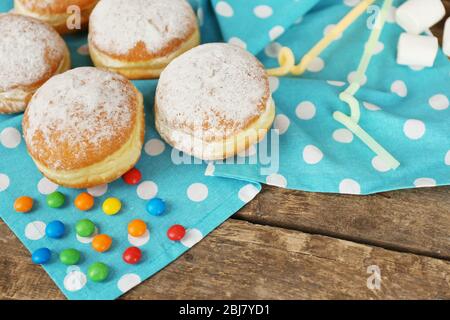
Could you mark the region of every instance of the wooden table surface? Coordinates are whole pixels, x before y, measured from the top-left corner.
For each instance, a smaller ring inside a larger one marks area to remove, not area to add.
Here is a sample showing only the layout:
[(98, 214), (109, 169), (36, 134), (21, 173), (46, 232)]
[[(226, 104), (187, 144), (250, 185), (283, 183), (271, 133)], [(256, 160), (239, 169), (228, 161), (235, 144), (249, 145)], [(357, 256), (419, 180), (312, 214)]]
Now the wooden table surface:
[[(145, 282), (125, 295), (123, 299), (347, 299), (450, 299), (450, 187), (419, 189), (389, 192), (368, 196), (354, 196), (300, 192), (265, 186), (261, 194), (197, 245), (173, 263)], [(3, 222), (0, 223), (0, 299), (63, 299), (64, 297), (43, 269), (30, 263), (30, 255)], [(367, 287), (368, 278), (372, 275), (367, 268), (378, 268), (381, 274), (380, 289)], [(442, 34), (442, 23), (433, 30), (437, 34)], [(450, 0), (446, 0), (446, 7), (450, 10)]]

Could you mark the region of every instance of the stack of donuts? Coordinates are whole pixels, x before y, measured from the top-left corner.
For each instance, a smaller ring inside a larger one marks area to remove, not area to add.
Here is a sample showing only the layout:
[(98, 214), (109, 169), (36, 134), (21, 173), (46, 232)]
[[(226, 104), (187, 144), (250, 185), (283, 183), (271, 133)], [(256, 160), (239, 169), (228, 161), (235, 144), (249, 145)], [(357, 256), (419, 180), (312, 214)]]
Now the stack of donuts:
[[(0, 113), (23, 113), (23, 133), (30, 156), (44, 176), (59, 185), (75, 188), (87, 188), (113, 181), (132, 168), (140, 158), (145, 132), (145, 117), (143, 96), (130, 80), (139, 79), (159, 79), (155, 95), (154, 117), (156, 129), (168, 144), (188, 154), (204, 160), (224, 159), (247, 149), (261, 140), (273, 123), (276, 109), (269, 89), (268, 77), (262, 65), (255, 57), (240, 47), (222, 43), (200, 44), (200, 33), (195, 14), (187, 0), (16, 0), (13, 12), (0, 15)], [(90, 55), (95, 66), (72, 69), (69, 50), (61, 35), (77, 32), (88, 28), (88, 42)]]

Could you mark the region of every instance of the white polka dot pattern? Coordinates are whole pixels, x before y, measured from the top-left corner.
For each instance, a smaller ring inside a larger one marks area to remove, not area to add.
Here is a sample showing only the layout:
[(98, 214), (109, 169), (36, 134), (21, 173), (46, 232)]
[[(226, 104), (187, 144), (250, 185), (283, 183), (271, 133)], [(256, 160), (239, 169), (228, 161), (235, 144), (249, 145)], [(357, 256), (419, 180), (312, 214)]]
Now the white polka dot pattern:
[(195, 228), (191, 228), (191, 229), (186, 230), (186, 234), (180, 242), (183, 246), (190, 248), (192, 247), (203, 239), (203, 235), (199, 230)]
[(39, 182), (37, 187), (39, 192), (44, 195), (46, 195), (50, 194), (54, 192), (58, 189), (58, 185), (56, 184), (44, 177)]
[(352, 194), (354, 195), (361, 194), (361, 188), (358, 182), (352, 179), (345, 179), (341, 181), (339, 185), (339, 192), (343, 194)]
[(119, 280), (117, 285), (119, 290), (123, 293), (124, 293), (130, 290), (140, 284), (142, 280), (141, 279), (137, 274), (130, 273), (123, 276)]
[(269, 185), (275, 186), (283, 188), (286, 188), (287, 184), (287, 180), (283, 175), (276, 173), (269, 175), (266, 179), (266, 183)]
[(307, 145), (303, 150), (303, 159), (307, 164), (312, 165), (318, 164), (323, 158), (323, 154), (321, 150), (317, 147), (313, 145)]
[(87, 279), (86, 275), (82, 272), (78, 270), (68, 270), (68, 272), (65, 278), (64, 279), (64, 288), (69, 291), (71, 292), (75, 292), (80, 290), (84, 288), (87, 283)]
[(259, 190), (252, 184), (247, 184), (240, 189), (238, 195), (239, 199), (243, 202), (246, 203), (250, 202), (259, 192)]
[(0, 173), (0, 192), (1, 192), (5, 191), (9, 187), (10, 183), (10, 179), (9, 178), (6, 174)]
[(165, 149), (165, 145), (164, 142), (159, 139), (151, 139), (145, 144), (144, 149), (147, 155), (148, 154), (150, 156), (157, 156), (163, 153)]
[(234, 13), (234, 11), (233, 9), (228, 2), (224, 1), (219, 1), (216, 6), (215, 9), (215, 10), (220, 16), (227, 17), (232, 17)]
[(128, 240), (132, 246), (141, 247), (147, 244), (150, 240), (150, 231), (148, 230), (147, 229), (143, 236), (138, 237), (134, 237), (130, 235), (128, 235)]
[(19, 131), (15, 128), (13, 128), (9, 127), (2, 130), (0, 134), (0, 142), (5, 148), (12, 149), (16, 148), (20, 143), (21, 141), (21, 135)]
[(35, 241), (42, 239), (45, 235), (46, 224), (44, 222), (40, 221), (36, 221), (29, 223), (26, 225), (25, 232), (25, 237), (30, 240)]
[(205, 184), (201, 183), (194, 183), (189, 186), (187, 190), (187, 195), (189, 199), (195, 202), (201, 202), (205, 200), (208, 196), (208, 188)]
[(153, 198), (157, 195), (158, 191), (158, 187), (155, 182), (151, 181), (142, 181), (138, 186), (136, 191), (139, 198), (143, 199), (144, 200), (148, 200)]

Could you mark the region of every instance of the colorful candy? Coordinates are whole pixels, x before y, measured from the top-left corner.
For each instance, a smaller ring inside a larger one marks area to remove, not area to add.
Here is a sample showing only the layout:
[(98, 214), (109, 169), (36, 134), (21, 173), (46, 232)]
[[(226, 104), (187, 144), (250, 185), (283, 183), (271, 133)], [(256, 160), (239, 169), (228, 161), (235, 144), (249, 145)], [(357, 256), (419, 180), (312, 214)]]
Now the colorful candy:
[(41, 248), (33, 252), (32, 257), (32, 261), (33, 263), (42, 265), (47, 263), (50, 261), (51, 257), (51, 251), (47, 248)]
[(18, 212), (26, 213), (31, 211), (33, 207), (33, 204), (34, 202), (32, 198), (27, 196), (24, 196), (17, 198), (14, 203), (14, 210)]
[(94, 197), (88, 193), (84, 192), (77, 196), (74, 202), (74, 204), (79, 210), (83, 211), (87, 211), (91, 209), (94, 205)]
[(121, 205), (122, 207), (120, 200), (116, 198), (109, 198), (104, 201), (102, 208), (105, 214), (110, 215), (114, 215), (118, 213), (121, 209)]
[(140, 262), (142, 257), (142, 253), (140, 249), (136, 247), (130, 247), (124, 251), (123, 255), (123, 259), (126, 263), (131, 264), (136, 264)]
[(52, 208), (59, 208), (63, 206), (65, 202), (65, 196), (60, 192), (56, 191), (48, 195), (46, 201), (48, 206)]
[(144, 235), (147, 230), (147, 227), (145, 222), (139, 219), (138, 219), (131, 221), (128, 225), (128, 234), (134, 237), (140, 237)]
[(83, 220), (78, 221), (75, 228), (76, 230), (77, 235), (81, 237), (89, 237), (93, 235), (95, 231), (95, 225), (91, 220), (87, 219), (83, 219)]
[(158, 216), (162, 215), (166, 209), (166, 206), (165, 201), (159, 198), (154, 198), (147, 202), (147, 210), (151, 215)]
[(57, 220), (53, 221), (48, 224), (47, 225), (45, 230), (46, 234), (49, 238), (58, 239), (62, 238), (64, 236), (65, 230), (65, 226), (61, 221)]
[(186, 229), (183, 226), (179, 225), (174, 225), (168, 229), (167, 234), (168, 238), (173, 241), (180, 241), (184, 237), (186, 233)]
[(66, 265), (76, 265), (80, 261), (81, 255), (79, 251), (75, 249), (66, 249), (62, 251), (59, 256), (61, 262)]
[(99, 262), (96, 262), (91, 265), (88, 269), (87, 276), (88, 274), (89, 279), (95, 282), (100, 282), (105, 281), (109, 274), (109, 267), (103, 263)]
[(100, 252), (105, 252), (109, 250), (112, 244), (112, 238), (109, 236), (105, 234), (101, 234), (94, 237), (92, 243), (92, 247), (95, 251)]
[(136, 185), (137, 184), (141, 181), (142, 177), (142, 175), (140, 171), (138, 169), (134, 168), (133, 168), (123, 175), (122, 177), (125, 183), (132, 185)]

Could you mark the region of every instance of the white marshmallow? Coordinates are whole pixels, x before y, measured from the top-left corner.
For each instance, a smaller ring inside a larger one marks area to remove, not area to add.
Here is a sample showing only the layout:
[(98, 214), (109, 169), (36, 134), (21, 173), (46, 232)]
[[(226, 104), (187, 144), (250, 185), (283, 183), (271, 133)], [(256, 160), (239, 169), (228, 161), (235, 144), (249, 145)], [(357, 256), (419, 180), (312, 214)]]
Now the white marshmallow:
[(445, 8), (441, 0), (408, 0), (399, 7), (396, 11), (396, 22), (406, 31), (415, 34), (419, 34), (425, 31), (440, 21), (445, 15)]
[(450, 19), (449, 17), (446, 21), (444, 29), (443, 44), (443, 50), (444, 54), (450, 57)]
[(432, 67), (436, 58), (439, 47), (438, 39), (436, 37), (430, 36), (415, 35), (406, 33), (401, 33), (398, 44), (397, 61), (398, 64), (411, 66), (424, 67)]

